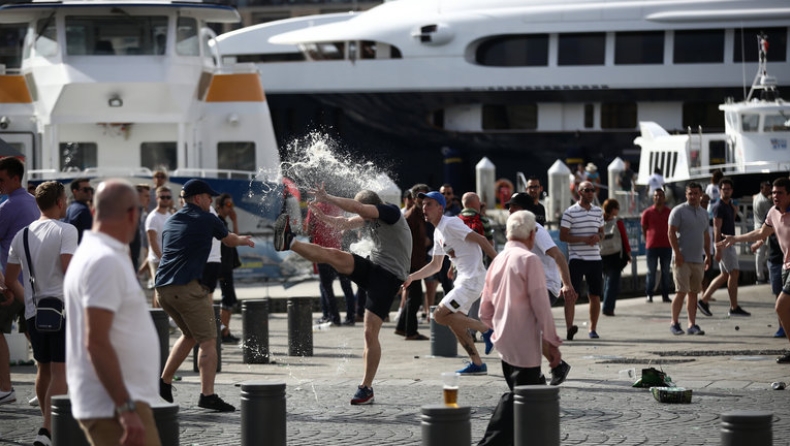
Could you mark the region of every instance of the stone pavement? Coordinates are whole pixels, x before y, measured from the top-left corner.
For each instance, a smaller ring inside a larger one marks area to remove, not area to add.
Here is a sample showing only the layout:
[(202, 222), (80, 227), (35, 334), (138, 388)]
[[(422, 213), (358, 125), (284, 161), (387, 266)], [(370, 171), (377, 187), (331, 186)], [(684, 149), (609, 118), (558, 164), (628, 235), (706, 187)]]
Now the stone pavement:
[[(790, 365), (777, 365), (773, 359), (790, 346), (787, 339), (773, 339), (777, 324), (769, 288), (763, 285), (740, 288), (740, 304), (753, 315), (749, 318), (727, 318), (726, 290), (719, 291), (711, 307), (714, 317), (699, 316), (698, 323), (706, 332), (705, 336), (673, 336), (669, 331), (669, 304), (657, 303), (647, 304), (642, 297), (618, 301), (615, 317), (600, 317), (598, 341), (588, 339), (582, 323), (588, 314), (587, 305), (579, 305), (576, 312), (580, 331), (575, 341), (565, 342), (560, 351), (573, 368), (560, 391), (562, 445), (720, 445), (720, 414), (734, 409), (770, 410), (774, 415), (773, 433), (775, 445), (790, 445), (790, 406), (787, 392), (770, 390), (772, 381), (790, 381)], [(287, 383), (287, 437), (289, 445), (421, 445), (420, 406), (442, 402), (440, 372), (461, 369), (464, 358), (431, 358), (429, 341), (406, 341), (393, 334), (395, 323), (385, 323), (382, 331), (383, 359), (374, 387), (377, 402), (370, 406), (350, 406), (349, 401), (362, 375), (362, 327), (336, 327), (314, 333), (313, 357), (287, 357), (287, 314), (271, 314), (269, 323), (272, 364), (244, 365), (238, 346), (224, 347), (222, 370), (217, 377), (217, 393), (240, 408), (240, 383), (250, 380), (273, 380)], [(181, 445), (240, 445), (240, 412), (225, 414), (206, 413), (196, 407), (199, 384), (190, 357), (179, 372), (183, 380), (175, 383), (175, 397), (180, 406)], [(41, 418), (38, 409), (27, 405), (27, 399), (33, 396), (34, 366), (15, 366), (11, 374), (19, 402), (0, 407), (0, 445), (30, 445)], [(462, 377), (458, 403), (472, 407), (472, 439), (480, 440), (492, 409), (506, 388), (496, 351), (484, 358), (489, 367), (489, 376)], [(651, 366), (664, 369), (677, 385), (694, 390), (692, 405), (673, 405), (656, 402), (647, 389), (633, 389), (620, 371)], [(309, 282), (285, 291), (280, 286), (241, 288), (240, 296), (281, 298), (314, 294), (318, 284)], [(566, 333), (561, 307), (553, 309), (559, 333)], [(235, 314), (231, 325), (236, 335), (241, 335), (241, 317)], [(420, 331), (430, 335), (427, 323)]]

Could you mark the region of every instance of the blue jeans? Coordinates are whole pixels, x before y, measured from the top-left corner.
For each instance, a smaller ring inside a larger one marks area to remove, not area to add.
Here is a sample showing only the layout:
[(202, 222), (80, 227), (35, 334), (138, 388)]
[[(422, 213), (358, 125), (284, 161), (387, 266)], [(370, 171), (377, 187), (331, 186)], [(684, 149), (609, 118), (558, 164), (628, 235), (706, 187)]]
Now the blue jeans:
[(620, 283), (622, 271), (619, 262), (612, 261), (606, 262), (605, 260), (603, 268), (603, 278), (604, 282), (603, 289), (603, 299), (602, 312), (613, 313), (615, 308), (616, 301), (620, 291), (621, 285)]
[(657, 268), (659, 260), (661, 269), (661, 290), (662, 296), (665, 300), (669, 298), (669, 292), (671, 285), (671, 272), (670, 265), (672, 254), (672, 248), (650, 248), (646, 250), (647, 266), (648, 270), (646, 278), (646, 296), (652, 297), (655, 289)]
[(781, 293), (783, 285), (782, 278), (782, 271), (783, 263), (774, 263), (769, 261), (767, 262), (769, 269), (769, 275), (772, 293), (777, 296)]

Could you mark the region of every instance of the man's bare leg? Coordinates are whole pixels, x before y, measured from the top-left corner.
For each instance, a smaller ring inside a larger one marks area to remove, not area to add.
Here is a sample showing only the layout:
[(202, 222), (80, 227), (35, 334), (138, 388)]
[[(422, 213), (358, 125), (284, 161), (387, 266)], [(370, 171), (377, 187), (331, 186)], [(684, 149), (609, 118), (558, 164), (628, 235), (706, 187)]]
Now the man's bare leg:
[[(671, 324), (674, 325), (678, 323), (680, 313), (682, 309), (685, 298), (687, 293), (682, 292), (678, 292), (675, 297), (672, 301), (671, 306)], [(695, 310), (696, 308), (696, 301), (695, 303)]]
[(206, 396), (214, 395), (214, 383), (216, 375), (218, 357), (216, 343), (216, 337), (200, 343), (199, 351), (198, 366), (200, 377), (201, 393)]
[(688, 315), (688, 327), (690, 328), (691, 326), (696, 325), (697, 300), (697, 293), (688, 293), (687, 311)]
[(713, 294), (726, 283), (728, 282), (729, 274), (722, 272), (712, 280), (702, 295), (701, 300), (706, 303), (710, 301)]
[(729, 277), (727, 281), (727, 286), (730, 303), (730, 309), (736, 309), (738, 306), (738, 290), (739, 270), (734, 270), (730, 272)]
[(301, 242), (294, 240), (291, 245), (290, 249), (304, 258), (315, 263), (323, 263), (331, 265), (338, 273), (348, 275), (352, 273), (354, 269), (354, 263), (353, 256), (349, 253), (333, 248), (326, 248), (310, 243)]
[(454, 334), (461, 345), (470, 357), (471, 361), (478, 366), (482, 365), (482, 361), (476, 348), (473, 340), (468, 331), (470, 329), (484, 333), (488, 331), (488, 327), (480, 321), (469, 317), (461, 313), (453, 313), (447, 308), (440, 304), (434, 313), (434, 318), (439, 324), (448, 326)]
[(364, 350), (363, 354), (364, 370), (362, 385), (367, 387), (371, 387), (379, 366), (381, 357), (381, 347), (379, 339), (380, 330), (383, 322), (381, 318), (369, 310), (366, 310), (364, 320)]
[[(783, 327), (790, 327), (790, 295), (782, 291), (778, 297), (775, 306), (775, 310), (780, 320)], [(785, 335), (790, 342), (790, 330), (785, 329)]]

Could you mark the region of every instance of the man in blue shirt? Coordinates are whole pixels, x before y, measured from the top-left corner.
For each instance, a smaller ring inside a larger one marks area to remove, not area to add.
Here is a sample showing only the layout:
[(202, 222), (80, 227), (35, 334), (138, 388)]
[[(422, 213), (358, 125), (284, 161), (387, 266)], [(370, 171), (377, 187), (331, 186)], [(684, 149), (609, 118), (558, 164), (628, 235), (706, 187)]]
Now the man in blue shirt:
[(156, 288), (162, 308), (172, 318), (183, 333), (171, 350), (160, 380), (160, 394), (167, 402), (173, 402), (172, 391), (172, 380), (177, 370), (197, 343), (200, 347), (198, 366), (200, 371), (201, 391), (198, 407), (223, 412), (235, 411), (235, 407), (223, 401), (214, 391), (214, 382), (217, 366), (216, 338), (217, 334), (213, 306), (205, 284), (200, 282), (211, 248), (211, 238), (217, 238), (230, 247), (245, 245), (253, 247), (254, 243), (249, 236), (241, 236), (229, 232), (225, 224), (217, 217), (209, 212), (213, 197), (220, 195), (203, 180), (194, 179), (186, 182), (181, 192), (186, 205), (166, 221), (163, 231), (162, 255), (156, 278)]
[(68, 206), (66, 216), (62, 221), (74, 225), (78, 231), (79, 242), (81, 243), (83, 231), (91, 229), (93, 220), (89, 205), (93, 197), (94, 190), (91, 186), (88, 178), (77, 178), (70, 183), (70, 187), (73, 197), (73, 202)]

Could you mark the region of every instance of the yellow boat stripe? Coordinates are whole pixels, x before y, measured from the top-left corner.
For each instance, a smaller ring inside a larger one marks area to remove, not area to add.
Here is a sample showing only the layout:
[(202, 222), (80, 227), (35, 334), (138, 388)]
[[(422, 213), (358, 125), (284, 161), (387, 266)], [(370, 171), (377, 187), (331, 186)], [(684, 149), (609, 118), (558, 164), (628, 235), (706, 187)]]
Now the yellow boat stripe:
[(206, 102), (261, 102), (265, 101), (265, 97), (258, 73), (238, 73), (236, 74), (219, 74), (213, 75), (205, 99)]
[(31, 103), (32, 99), (24, 78), (22, 75), (2, 75), (0, 78), (0, 103)]

